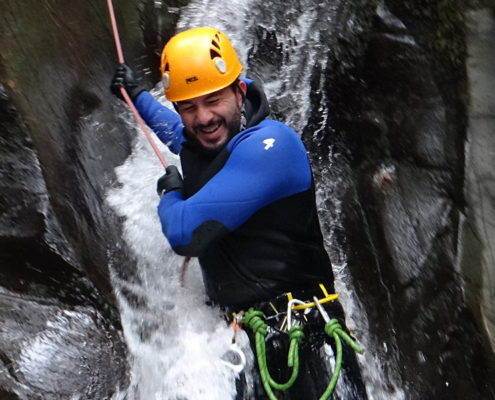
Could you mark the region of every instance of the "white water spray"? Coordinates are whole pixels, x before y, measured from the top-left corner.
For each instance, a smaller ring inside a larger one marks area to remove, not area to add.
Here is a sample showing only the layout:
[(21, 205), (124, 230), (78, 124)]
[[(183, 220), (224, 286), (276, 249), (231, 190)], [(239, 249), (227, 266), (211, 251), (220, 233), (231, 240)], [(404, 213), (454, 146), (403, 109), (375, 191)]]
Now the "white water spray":
[[(123, 166), (117, 168), (117, 176), (121, 186), (111, 191), (107, 200), (120, 216), (124, 217), (124, 235), (137, 260), (139, 275), (135, 282), (127, 282), (114, 275), (113, 280), (120, 306), (125, 336), (132, 357), (131, 384), (127, 396), (128, 400), (158, 400), (187, 399), (226, 400), (235, 398), (235, 373), (222, 364), (222, 357), (229, 347), (233, 332), (225, 325), (219, 310), (205, 305), (205, 293), (197, 263), (190, 265), (184, 289), (180, 285), (180, 269), (182, 259), (173, 253), (162, 233), (156, 211), (158, 200), (155, 190), (156, 181), (163, 171), (141, 136), (137, 135), (133, 153)], [(307, 123), (310, 107), (310, 82), (312, 70), (316, 63), (320, 63), (321, 70), (325, 70), (326, 50), (321, 48), (317, 25), (317, 10), (307, 1), (301, 1), (303, 11), (288, 25), (283, 15), (276, 17), (270, 14), (270, 4), (237, 0), (226, 2), (215, 0), (198, 0), (181, 9), (181, 18), (178, 24), (178, 30), (196, 26), (213, 25), (227, 33), (240, 53), (243, 64), (247, 65), (249, 49), (257, 47), (255, 29), (260, 26), (268, 32), (277, 31), (277, 40), (283, 54), (283, 61), (275, 79), (263, 82), (270, 101), (279, 104), (288, 104), (283, 120), (301, 133)], [(347, 323), (362, 344), (368, 345), (366, 317), (348, 284), (349, 280), (344, 254), (339, 254), (340, 264), (334, 264), (336, 283), (347, 317)], [(385, 372), (368, 347), (366, 359), (361, 359), (370, 399), (404, 399), (403, 393), (398, 389), (392, 397), (389, 390), (380, 386)], [(350, 398), (345, 380), (340, 380), (336, 390), (341, 399)], [(247, 338), (244, 334), (238, 337), (248, 357), (248, 364), (252, 367), (252, 354), (248, 347)], [(177, 165), (178, 159), (162, 146), (162, 150)], [(326, 232), (328, 249), (332, 241), (331, 232)], [(338, 212), (331, 224), (340, 225)], [(130, 301), (128, 293), (139, 299), (138, 303)], [(324, 119), (329, 113), (325, 108), (322, 112)], [(130, 116), (126, 121), (133, 126)], [(337, 181), (330, 185), (337, 187)]]
[[(155, 190), (157, 178), (162, 175), (163, 171), (144, 139), (138, 134), (132, 155), (122, 166), (116, 169), (118, 180), (121, 186), (110, 191), (106, 201), (124, 218), (124, 233), (126, 241), (137, 259), (138, 277), (135, 282), (124, 281), (114, 274), (113, 283), (118, 297), (125, 337), (132, 358), (131, 369), (131, 384), (127, 395), (129, 400), (204, 399), (208, 400), (231, 399), (235, 396), (235, 373), (223, 364), (222, 358), (229, 349), (233, 335), (223, 319), (219, 310), (205, 305), (206, 299), (198, 264), (194, 262), (189, 266), (184, 288), (180, 284), (180, 269), (183, 259), (173, 253), (161, 231), (156, 209), (159, 200)], [(161, 145), (161, 149), (173, 163), (177, 163), (178, 158)], [(247, 337), (241, 334), (237, 339), (244, 348), (247, 343)], [(128, 114), (125, 122), (133, 124)], [(138, 298), (137, 304), (128, 298)]]

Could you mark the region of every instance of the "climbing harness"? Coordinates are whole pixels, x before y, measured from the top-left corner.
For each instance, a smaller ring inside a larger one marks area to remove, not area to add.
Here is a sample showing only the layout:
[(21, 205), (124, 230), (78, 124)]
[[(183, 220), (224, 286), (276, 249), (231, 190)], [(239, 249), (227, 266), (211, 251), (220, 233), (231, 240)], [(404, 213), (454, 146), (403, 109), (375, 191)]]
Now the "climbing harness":
[[(273, 390), (285, 391), (291, 388), (296, 381), (299, 371), (299, 347), (304, 337), (303, 329), (305, 314), (316, 308), (325, 322), (324, 332), (335, 341), (336, 352), (335, 359), (335, 367), (328, 385), (319, 400), (326, 400), (330, 398), (336, 386), (342, 367), (342, 340), (358, 353), (365, 352), (344, 330), (336, 319), (330, 319), (322, 304), (338, 299), (338, 294), (328, 294), (324, 284), (319, 284), (324, 296), (321, 300), (314, 296), (312, 302), (306, 302), (293, 298), (292, 293), (287, 293), (287, 312), (280, 329), (286, 328), (290, 340), (287, 365), (291, 370), (290, 378), (284, 383), (276, 382), (270, 375), (266, 353), (266, 338), (268, 334), (269, 327), (266, 322), (267, 318), (262, 311), (251, 308), (243, 314), (241, 322), (245, 326), (250, 328), (254, 335), (255, 339), (256, 356), (262, 383), (266, 393), (270, 400), (278, 400)], [(280, 314), (273, 304), (269, 303), (270, 307), (276, 312), (275, 316), (279, 318)], [(297, 315), (297, 322), (293, 321)]]
[[(169, 163), (160, 151), (157, 146), (145, 123), (139, 114), (130, 97), (124, 87), (120, 87), (121, 94), (131, 111), (136, 122), (140, 128), (141, 132), (151, 146), (154, 152), (158, 158), (164, 169), (169, 165)], [(109, 13), (117, 55), (118, 62), (123, 65), (125, 62), (116, 19), (112, 0), (107, 0), (107, 5)], [(181, 283), (183, 284), (187, 267), (191, 257), (185, 257), (181, 271)]]

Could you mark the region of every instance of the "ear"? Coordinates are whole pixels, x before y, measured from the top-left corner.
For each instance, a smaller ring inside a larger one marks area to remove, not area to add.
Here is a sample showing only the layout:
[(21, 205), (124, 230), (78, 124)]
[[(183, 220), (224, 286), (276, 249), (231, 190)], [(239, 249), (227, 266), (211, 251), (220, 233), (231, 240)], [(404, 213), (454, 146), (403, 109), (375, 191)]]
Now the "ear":
[(238, 99), (239, 107), (241, 107), (245, 99), (245, 98), (247, 91), (247, 84), (243, 81), (239, 79), (238, 82), (237, 86), (239, 90), (237, 93), (239, 94)]
[(247, 91), (247, 84), (243, 81), (239, 79), (238, 84), (239, 87), (244, 95), (246, 95)]

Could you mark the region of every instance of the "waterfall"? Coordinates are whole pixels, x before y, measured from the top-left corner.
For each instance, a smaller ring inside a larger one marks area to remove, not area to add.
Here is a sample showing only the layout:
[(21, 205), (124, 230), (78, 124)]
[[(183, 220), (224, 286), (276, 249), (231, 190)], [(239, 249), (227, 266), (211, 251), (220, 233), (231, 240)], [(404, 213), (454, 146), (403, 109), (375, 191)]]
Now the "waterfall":
[[(205, 294), (198, 263), (190, 264), (184, 287), (180, 286), (180, 267), (183, 259), (173, 253), (161, 231), (156, 211), (158, 200), (155, 190), (156, 180), (164, 173), (145, 141), (138, 135), (132, 155), (116, 172), (120, 186), (109, 191), (107, 201), (124, 220), (125, 239), (136, 255), (138, 261), (139, 277), (130, 281), (118, 276), (112, 277), (119, 300), (125, 336), (132, 357), (131, 386), (127, 395), (129, 399), (157, 400), (184, 399), (226, 400), (235, 398), (235, 374), (221, 362), (232, 339), (232, 332), (226, 325), (219, 310), (205, 305)], [(193, 1), (182, 9), (178, 30), (196, 26), (213, 25), (226, 32), (233, 41), (249, 76), (251, 63), (256, 65), (251, 71), (262, 79), (267, 95), (276, 115), (301, 133), (306, 125), (310, 109), (310, 80), (314, 65), (319, 62), (323, 71), (328, 47), (319, 42), (322, 23), (331, 23), (332, 7), (327, 5), (323, 16), (319, 4), (303, 0), (277, 4), (258, 1), (236, 0), (228, 2), (213, 0)], [(347, 323), (362, 343), (367, 345), (367, 320), (349, 284), (346, 270), (345, 255), (336, 257), (341, 261), (333, 266), (337, 285), (347, 316)], [(359, 357), (370, 399), (404, 399), (404, 393), (396, 387), (390, 394), (390, 388), (384, 387), (383, 368), (369, 347), (365, 357)], [(273, 60), (260, 60), (257, 54), (262, 54), (267, 40), (277, 49)], [(248, 368), (252, 367), (252, 356), (245, 333), (237, 338), (248, 357)], [(346, 382), (340, 380), (337, 390), (341, 398), (346, 398)], [(179, 165), (178, 158), (162, 146), (162, 150), (173, 163)], [(158, 87), (153, 92), (166, 106), (171, 107), (161, 96), (162, 90)], [(330, 249), (333, 240), (332, 232), (327, 232), (326, 243)], [(338, 211), (330, 224), (340, 226)], [(320, 212), (325, 213), (320, 189), (319, 194)], [(123, 115), (124, 119), (135, 129), (129, 115)], [(326, 118), (330, 110), (321, 109), (322, 116)], [(320, 85), (326, 84), (323, 76)], [(337, 187), (338, 181), (330, 183)]]
[[(209, 399), (230, 399), (235, 395), (234, 373), (222, 363), (222, 357), (227, 351), (232, 339), (232, 331), (226, 325), (219, 310), (205, 305), (205, 295), (198, 264), (194, 261), (188, 268), (184, 288), (180, 284), (180, 269), (183, 259), (173, 253), (162, 233), (156, 210), (158, 199), (155, 189), (157, 180), (164, 172), (150, 149), (149, 144), (139, 135), (132, 154), (126, 162), (116, 170), (120, 186), (110, 191), (107, 200), (120, 216), (125, 217), (124, 228), (125, 238), (137, 257), (139, 276), (135, 281), (129, 281), (117, 276), (112, 276), (120, 307), (125, 337), (132, 357), (131, 383), (128, 395), (129, 399), (148, 399), (152, 400), (196, 398)], [(179, 159), (160, 144), (160, 148), (175, 165)], [(238, 342), (246, 344), (248, 338), (240, 335)], [(140, 301), (129, 301), (129, 292)], [(134, 126), (129, 115), (123, 115), (125, 119)], [(157, 95), (163, 91), (154, 90), (153, 94)]]

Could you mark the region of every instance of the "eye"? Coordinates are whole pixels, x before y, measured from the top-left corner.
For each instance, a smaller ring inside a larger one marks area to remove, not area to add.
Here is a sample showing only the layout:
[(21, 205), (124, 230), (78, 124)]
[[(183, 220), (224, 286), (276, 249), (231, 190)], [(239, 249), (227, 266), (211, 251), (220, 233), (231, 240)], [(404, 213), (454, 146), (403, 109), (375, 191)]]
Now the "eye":
[(220, 98), (218, 97), (212, 97), (207, 99), (207, 103), (211, 105), (217, 104), (220, 100)]
[(190, 104), (178, 104), (177, 107), (180, 112), (189, 112), (193, 110), (194, 109), (194, 105)]

